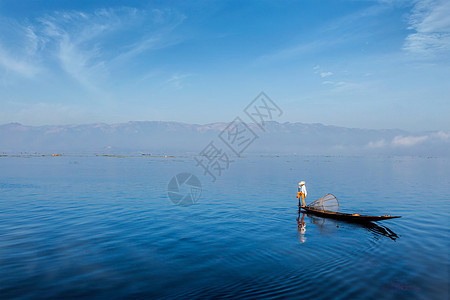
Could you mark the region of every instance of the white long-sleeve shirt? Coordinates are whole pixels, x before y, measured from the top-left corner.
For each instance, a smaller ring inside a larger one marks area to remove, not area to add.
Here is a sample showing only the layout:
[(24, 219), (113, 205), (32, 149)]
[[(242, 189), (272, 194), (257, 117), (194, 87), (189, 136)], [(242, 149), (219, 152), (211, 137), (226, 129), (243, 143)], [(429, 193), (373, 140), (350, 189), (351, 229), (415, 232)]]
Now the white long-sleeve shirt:
[(306, 186), (304, 185), (301, 186), (301, 191), (305, 196), (306, 198), (307, 194)]

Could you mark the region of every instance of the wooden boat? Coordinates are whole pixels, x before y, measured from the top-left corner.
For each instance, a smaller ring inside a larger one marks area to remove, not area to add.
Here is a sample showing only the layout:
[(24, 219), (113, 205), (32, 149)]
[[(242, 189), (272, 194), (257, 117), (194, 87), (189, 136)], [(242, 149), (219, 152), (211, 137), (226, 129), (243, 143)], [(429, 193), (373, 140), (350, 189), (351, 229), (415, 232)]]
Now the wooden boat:
[(328, 217), (331, 218), (344, 220), (356, 222), (366, 222), (386, 220), (387, 219), (399, 218), (402, 216), (394, 216), (390, 215), (376, 216), (365, 215), (355, 214), (344, 213), (321, 210), (316, 209), (306, 206), (300, 208), (303, 209), (308, 212), (324, 217)]
[(331, 194), (328, 194), (323, 197), (306, 206), (302, 206), (299, 208), (308, 212), (322, 217), (326, 217), (336, 219), (344, 220), (354, 222), (366, 222), (386, 220), (387, 219), (400, 218), (401, 216), (384, 215), (378, 216), (362, 215), (354, 213), (354, 214), (338, 212), (339, 204), (335, 196)]

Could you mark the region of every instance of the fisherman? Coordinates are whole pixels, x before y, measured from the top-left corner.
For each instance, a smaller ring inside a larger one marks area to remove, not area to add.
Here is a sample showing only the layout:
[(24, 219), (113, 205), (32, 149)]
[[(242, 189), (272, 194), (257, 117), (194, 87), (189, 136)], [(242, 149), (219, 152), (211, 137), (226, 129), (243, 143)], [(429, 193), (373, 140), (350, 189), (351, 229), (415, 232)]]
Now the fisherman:
[(300, 203), (300, 196), (302, 200), (302, 207), (306, 206), (305, 199), (307, 195), (307, 193), (305, 185), (305, 181), (302, 181), (299, 183), (297, 197), (299, 200), (299, 205)]

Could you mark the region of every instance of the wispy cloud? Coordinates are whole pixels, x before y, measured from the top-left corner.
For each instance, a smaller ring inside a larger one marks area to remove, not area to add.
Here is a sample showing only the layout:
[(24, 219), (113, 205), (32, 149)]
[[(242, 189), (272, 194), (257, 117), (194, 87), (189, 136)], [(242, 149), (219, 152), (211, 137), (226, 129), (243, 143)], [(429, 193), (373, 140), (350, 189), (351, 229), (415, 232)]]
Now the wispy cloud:
[(31, 77), (35, 75), (38, 71), (38, 67), (35, 66), (31, 63), (22, 58), (13, 57), (13, 55), (4, 49), (0, 46), (0, 67), (7, 71), (13, 72), (20, 75), (27, 77)]
[(323, 85), (327, 85), (331, 87), (332, 87), (332, 91), (337, 92), (344, 92), (353, 91), (361, 88), (361, 84), (353, 83), (354, 82), (340, 81), (331, 81), (327, 80), (322, 82)]
[(269, 63), (278, 61), (285, 60), (304, 55), (308, 55), (322, 51), (329, 48), (333, 44), (338, 43), (338, 41), (317, 40), (310, 42), (305, 42), (291, 47), (287, 47), (278, 51), (268, 54), (263, 55), (257, 58), (257, 63)]
[(39, 47), (39, 41), (33, 30), (33, 27), (26, 23), (22, 24), (7, 18), (0, 18), (0, 26), (1, 30), (0, 41), (0, 69), (8, 78), (11, 74), (31, 78), (38, 73), (40, 68), (37, 63), (38, 59), (36, 55), (37, 50)]
[(360, 88), (360, 84), (355, 83), (347, 81), (331, 80), (330, 81), (329, 77), (335, 75), (333, 72), (327, 71), (323, 71), (321, 67), (317, 65), (313, 67), (314, 74), (317, 74), (323, 80), (322, 83), (324, 85), (330, 87), (332, 91), (337, 92), (344, 92), (354, 90)]
[(404, 44), (403, 49), (409, 53), (427, 58), (442, 54), (448, 55), (450, 48), (450, 2), (446, 0), (417, 0), (409, 18), (409, 25), (408, 29), (415, 31), (407, 36)]
[[(7, 49), (1, 45), (14, 44), (4, 37), (0, 37), (0, 67), (24, 76), (34, 76), (38, 70), (37, 63), (29, 62), (39, 62), (41, 58), (46, 60), (41, 65), (52, 69), (56, 62), (64, 72), (89, 90), (98, 91), (99, 82), (110, 75), (110, 68), (119, 62), (123, 64), (137, 56), (153, 49), (160, 49), (178, 42), (171, 38), (171, 32), (184, 20), (185, 16), (170, 10), (140, 10), (133, 8), (122, 7), (89, 11), (56, 11), (32, 20), (13, 21), (19, 25), (8, 27), (17, 29), (11, 35), (21, 39), (25, 46), (21, 52), (11, 46)], [(115, 46), (117, 40), (121, 41), (119, 47)], [(50, 72), (56, 72), (53, 68)], [(14, 47), (20, 48), (18, 44)]]
[(57, 12), (38, 19), (38, 34), (40, 39), (44, 41), (44, 46), (50, 56), (58, 62), (62, 70), (78, 82), (84, 87), (92, 91), (98, 92), (98, 80), (107, 74), (102, 44), (104, 36), (109, 32), (116, 30), (120, 24), (120, 19), (113, 10), (101, 10), (90, 14), (83, 12), (76, 11), (66, 12)]
[(69, 35), (64, 34), (59, 42), (59, 47), (58, 58), (62, 67), (65, 71), (79, 82), (79, 83), (93, 91), (97, 91), (96, 83), (100, 77), (104, 76), (107, 72), (104, 60), (98, 59), (100, 56), (97, 49), (83, 50), (79, 48), (78, 44), (72, 41)]
[[(119, 9), (103, 9), (91, 13), (79, 12), (59, 13), (53, 16), (41, 19), (42, 24), (46, 25), (46, 32), (55, 39), (58, 49), (57, 56), (64, 70), (87, 88), (96, 89), (94, 84), (100, 77), (108, 75), (108, 65), (118, 61), (126, 61), (146, 51), (167, 46), (167, 34), (180, 23), (183, 18), (177, 16), (175, 22), (171, 18), (170, 13), (158, 10), (142, 11), (132, 8), (123, 8)], [(123, 31), (135, 31), (140, 25), (145, 27), (141, 34), (132, 34), (128, 37), (118, 36), (124, 40), (123, 46), (119, 49), (112, 49), (108, 46), (111, 39), (118, 38), (117, 33)]]
[[(338, 47), (362, 38), (366, 39), (372, 35), (373, 30), (364, 30), (368, 19), (374, 18), (392, 8), (397, 0), (381, 0), (377, 1), (367, 1), (371, 4), (364, 8), (345, 15), (341, 17), (329, 20), (328, 22), (324, 22), (322, 26), (313, 29), (315, 32), (314, 39), (309, 39), (303, 40), (297, 44), (287, 46), (271, 53), (260, 56), (257, 60), (259, 62), (271, 62), (290, 59), (296, 57), (298, 57), (321, 53), (332, 52), (334, 48)], [(358, 25), (364, 24), (363, 27)]]
[(395, 146), (409, 147), (421, 143), (425, 141), (430, 137), (427, 136), (396, 136), (392, 141), (392, 145)]
[(186, 17), (182, 14), (170, 11), (170, 10), (166, 11), (155, 9), (152, 12), (152, 16), (157, 27), (144, 34), (141, 38), (127, 46), (125, 51), (116, 58), (117, 61), (122, 61), (141, 54), (147, 51), (161, 49), (181, 42), (181, 38), (168, 38), (171, 32), (175, 30), (185, 19)]
[(185, 79), (192, 76), (192, 74), (185, 74), (175, 73), (177, 74), (173, 74), (169, 79), (164, 82), (165, 85), (169, 85), (178, 90), (183, 88), (185, 83), (184, 82)]

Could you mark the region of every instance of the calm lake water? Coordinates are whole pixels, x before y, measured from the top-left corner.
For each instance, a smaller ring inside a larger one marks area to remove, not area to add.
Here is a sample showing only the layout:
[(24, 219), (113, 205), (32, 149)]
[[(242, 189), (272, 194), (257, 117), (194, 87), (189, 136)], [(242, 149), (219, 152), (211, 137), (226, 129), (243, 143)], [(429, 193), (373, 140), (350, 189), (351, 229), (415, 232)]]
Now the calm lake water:
[[(214, 184), (196, 165), (192, 157), (185, 156), (169, 157), (115, 157), (68, 155), (60, 157), (0, 157), (0, 298), (66, 298), (83, 297), (106, 298), (208, 298), (219, 297), (266, 298), (271, 297), (329, 299), (448, 299), (449, 281), (450, 160), (442, 158), (378, 157), (252, 156), (236, 159)], [(296, 200), (297, 182), (305, 179), (308, 190), (307, 204), (329, 192), (339, 199), (342, 210), (361, 213), (403, 215), (400, 219), (388, 220), (365, 226), (299, 214)], [(167, 194), (168, 183), (173, 176), (182, 172), (192, 172), (202, 181), (203, 191), (197, 204), (187, 207), (174, 206)], [(303, 216), (306, 230), (298, 228)]]

